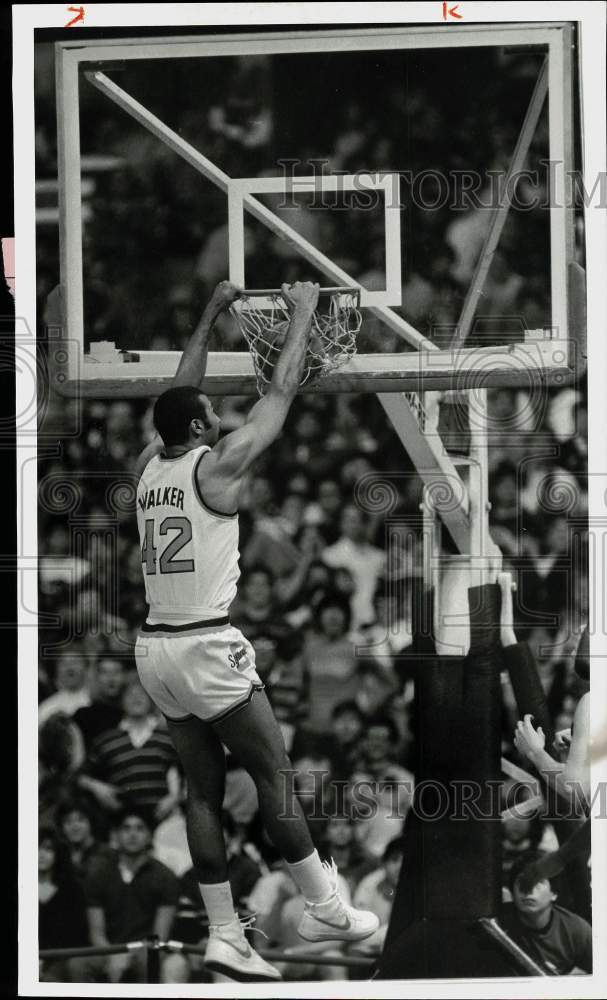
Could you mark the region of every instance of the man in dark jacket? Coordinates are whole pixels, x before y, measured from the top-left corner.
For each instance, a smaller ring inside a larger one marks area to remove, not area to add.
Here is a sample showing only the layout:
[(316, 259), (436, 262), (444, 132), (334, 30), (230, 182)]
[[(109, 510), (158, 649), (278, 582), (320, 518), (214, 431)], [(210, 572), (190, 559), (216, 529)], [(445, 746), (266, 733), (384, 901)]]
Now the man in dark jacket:
[(539, 860), (538, 856), (527, 855), (520, 858), (512, 867), (510, 874), (510, 886), (514, 903), (505, 906), (499, 921), (504, 929), (528, 954), (551, 974), (566, 975), (576, 972), (592, 973), (592, 931), (590, 925), (581, 917), (558, 905), (549, 880), (545, 878), (533, 885), (522, 875), (529, 864)]

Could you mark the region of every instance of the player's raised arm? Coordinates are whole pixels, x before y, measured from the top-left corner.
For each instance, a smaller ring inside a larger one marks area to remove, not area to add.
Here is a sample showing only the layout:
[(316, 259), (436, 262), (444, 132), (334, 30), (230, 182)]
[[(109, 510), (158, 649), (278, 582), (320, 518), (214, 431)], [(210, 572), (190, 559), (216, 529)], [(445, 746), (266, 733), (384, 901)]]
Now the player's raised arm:
[(170, 387), (189, 385), (195, 387), (201, 387), (206, 371), (209, 342), (213, 327), (218, 316), (234, 302), (240, 294), (240, 289), (228, 281), (223, 281), (218, 284), (205, 308), (198, 324), (183, 352), (175, 375)]
[(290, 405), (301, 382), (311, 326), (311, 319), (319, 299), (319, 285), (311, 282), (296, 282), (292, 287), (284, 283), (280, 289), (290, 311), (290, 321), (284, 345), (274, 370), (272, 379), (266, 396), (254, 407), (249, 416), (249, 420), (257, 419), (252, 415), (259, 409), (264, 410), (262, 404), (272, 398), (288, 398)]
[(207, 480), (210, 474), (217, 480), (223, 481), (226, 487), (237, 485), (249, 466), (280, 434), (287, 414), (301, 381), (309, 338), (313, 313), (318, 301), (319, 285), (311, 282), (297, 283), (291, 286), (283, 285), (281, 291), (289, 307), (291, 316), (285, 342), (274, 370), (271, 383), (265, 396), (257, 402), (250, 412), (244, 426), (226, 436), (215, 448), (202, 465), (202, 474)]
[[(200, 387), (205, 376), (210, 338), (215, 321), (222, 311), (226, 310), (240, 296), (240, 289), (226, 280), (218, 284), (204, 310), (199, 322), (183, 352), (176, 372), (171, 382), (171, 388), (182, 386)], [(135, 468), (135, 475), (140, 476), (150, 460), (163, 449), (163, 442), (158, 435), (147, 445), (138, 458)]]

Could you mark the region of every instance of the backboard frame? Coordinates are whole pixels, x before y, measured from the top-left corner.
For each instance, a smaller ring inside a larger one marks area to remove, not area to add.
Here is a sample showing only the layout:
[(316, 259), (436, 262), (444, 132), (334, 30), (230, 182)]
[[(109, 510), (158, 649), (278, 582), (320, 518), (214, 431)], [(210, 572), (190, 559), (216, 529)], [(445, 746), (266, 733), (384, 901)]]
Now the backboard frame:
[[(537, 364), (534, 375), (554, 385), (575, 378), (578, 358), (569, 335), (569, 266), (574, 260), (574, 214), (567, 198), (566, 178), (573, 169), (571, 24), (557, 22), (532, 24), (458, 25), (456, 31), (447, 26), (379, 29), (319, 30), (302, 32), (248, 33), (227, 36), (105, 40), (87, 41), (83, 36), (56, 43), (61, 281), (63, 307), (62, 325), (66, 343), (67, 363), (58, 384), (69, 395), (104, 396), (111, 390), (122, 395), (154, 395), (167, 385), (179, 356), (178, 352), (139, 352), (142, 367), (109, 365), (100, 379), (98, 365), (89, 365), (83, 353), (82, 203), (81, 198), (79, 108), (80, 70), (97, 69), (87, 78), (140, 122), (228, 192), (232, 180), (202, 156), (185, 142), (180, 150), (166, 127), (98, 70), (106, 63), (132, 60), (297, 53), (456, 48), (474, 46), (547, 46), (548, 71), (549, 149), (552, 182), (550, 216), (552, 329), (557, 346), (546, 344), (544, 331), (535, 331), (531, 349)], [(372, 312), (419, 351), (419, 355), (360, 355), (343, 370), (320, 383), (313, 391), (392, 391), (428, 388), (468, 387), (528, 383), (522, 369), (528, 345), (515, 345), (507, 350), (458, 347), (453, 371), (453, 356), (434, 359), (435, 345), (390, 308), (374, 305)], [(248, 355), (229, 352), (211, 355), (208, 376), (210, 393), (250, 392)], [(353, 284), (351, 276), (334, 267), (329, 277), (342, 284)], [(244, 205), (258, 217), (261, 204), (245, 192)]]
[[(245, 271), (245, 221), (246, 195), (271, 194), (291, 195), (315, 194), (319, 191), (336, 193), (351, 192), (382, 193), (384, 200), (384, 221), (386, 285), (385, 290), (370, 290), (360, 287), (360, 306), (364, 308), (374, 306), (400, 306), (402, 302), (401, 248), (400, 237), (400, 205), (398, 201), (394, 202), (394, 192), (398, 192), (399, 174), (389, 173), (375, 174), (334, 174), (302, 176), (288, 176), (230, 179), (228, 189), (229, 265), (229, 279), (243, 289), (247, 286)], [(261, 309), (271, 309), (271, 300), (260, 299), (256, 304)]]

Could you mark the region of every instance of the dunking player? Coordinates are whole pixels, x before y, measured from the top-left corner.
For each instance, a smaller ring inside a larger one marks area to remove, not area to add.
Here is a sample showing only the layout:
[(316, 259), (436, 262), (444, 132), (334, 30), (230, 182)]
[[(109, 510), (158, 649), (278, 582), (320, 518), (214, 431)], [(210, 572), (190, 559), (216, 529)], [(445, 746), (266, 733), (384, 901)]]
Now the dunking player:
[(154, 404), (154, 423), (159, 436), (143, 451), (138, 463), (137, 515), (142, 547), (142, 560), (149, 614), (135, 646), (140, 680), (165, 717), (186, 775), (188, 791), (187, 820), (188, 841), (210, 925), (205, 965), (238, 980), (280, 979), (280, 974), (249, 946), (233, 906), (220, 818), (225, 786), (224, 744), (247, 770), (256, 784), (263, 821), (271, 840), (281, 852), (306, 901), (298, 933), (307, 941), (359, 941), (371, 935), (379, 926), (376, 915), (347, 906), (336, 891), (336, 868), (320, 861), (298, 803), (285, 800), (285, 773), (291, 769), (280, 731), (255, 668), (255, 652), (246, 638), (230, 624), (228, 613), (238, 581), (238, 495), (242, 479), (255, 459), (279, 436), (302, 376), (312, 317), (320, 293), (316, 284), (302, 283), (281, 287), (291, 315), (288, 330), (267, 394), (253, 406), (244, 425), (219, 440), (220, 421), (200, 387), (205, 373), (210, 332), (217, 316), (239, 296), (236, 287), (224, 281), (216, 289), (183, 355), (172, 385)]

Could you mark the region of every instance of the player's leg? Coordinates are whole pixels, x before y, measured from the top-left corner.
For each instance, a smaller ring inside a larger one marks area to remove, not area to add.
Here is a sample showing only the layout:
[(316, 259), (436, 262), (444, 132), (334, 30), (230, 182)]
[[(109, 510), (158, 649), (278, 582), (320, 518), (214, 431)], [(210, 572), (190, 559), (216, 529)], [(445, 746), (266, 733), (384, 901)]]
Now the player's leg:
[(221, 823), (221, 812), (225, 789), (225, 754), (219, 738), (210, 725), (193, 716), (183, 721), (168, 721), (170, 735), (185, 772), (188, 789), (187, 814), (187, 832), (189, 848), (198, 877), (201, 893), (209, 919), (210, 931), (205, 963), (212, 970), (221, 972), (239, 981), (280, 980), (280, 974), (257, 954), (248, 944), (234, 906), (228, 875), (225, 845)]
[[(227, 860), (220, 818), (225, 789), (225, 757), (220, 741), (210, 726), (200, 721), (185, 700), (181, 691), (172, 682), (176, 666), (185, 675), (192, 661), (197, 663), (198, 651), (191, 639), (178, 637), (173, 638), (145, 637), (139, 636), (135, 649), (136, 664), (140, 681), (150, 697), (166, 718), (172, 740), (186, 774), (188, 786), (187, 817), (187, 834), (192, 859), (201, 883), (210, 885), (227, 884)], [(217, 909), (220, 916), (224, 912), (218, 895)], [(227, 919), (231, 919), (234, 911), (232, 907), (227, 913)], [(211, 910), (216, 909), (211, 900)]]
[(213, 724), (216, 732), (221, 740), (252, 777), (257, 787), (260, 811), (268, 834), (277, 848), (288, 863), (296, 863), (312, 854), (314, 846), (299, 803), (292, 793), (292, 765), (286, 751), (281, 731), (264, 691), (256, 691), (248, 704), (221, 721)]
[(282, 734), (264, 691), (256, 690), (247, 704), (219, 722), (213, 723), (215, 731), (234, 756), (249, 772), (257, 787), (261, 813), (268, 834), (287, 862), (290, 872), (305, 898), (304, 914), (299, 929), (300, 935), (310, 941), (333, 940), (361, 940), (374, 933), (379, 923), (374, 913), (356, 910), (344, 903), (338, 893), (336, 869), (322, 863), (313, 845), (307, 825), (299, 804), (293, 795), (291, 778), (292, 767), (284, 745)]
[[(227, 860), (221, 818), (221, 813), (225, 789), (225, 755), (219, 739), (211, 727), (195, 717), (191, 717), (183, 721), (168, 721), (169, 733), (183, 767), (187, 781), (186, 823), (188, 843), (193, 863), (200, 883), (205, 884), (227, 883)], [(228, 913), (228, 919), (232, 919), (234, 912)]]

